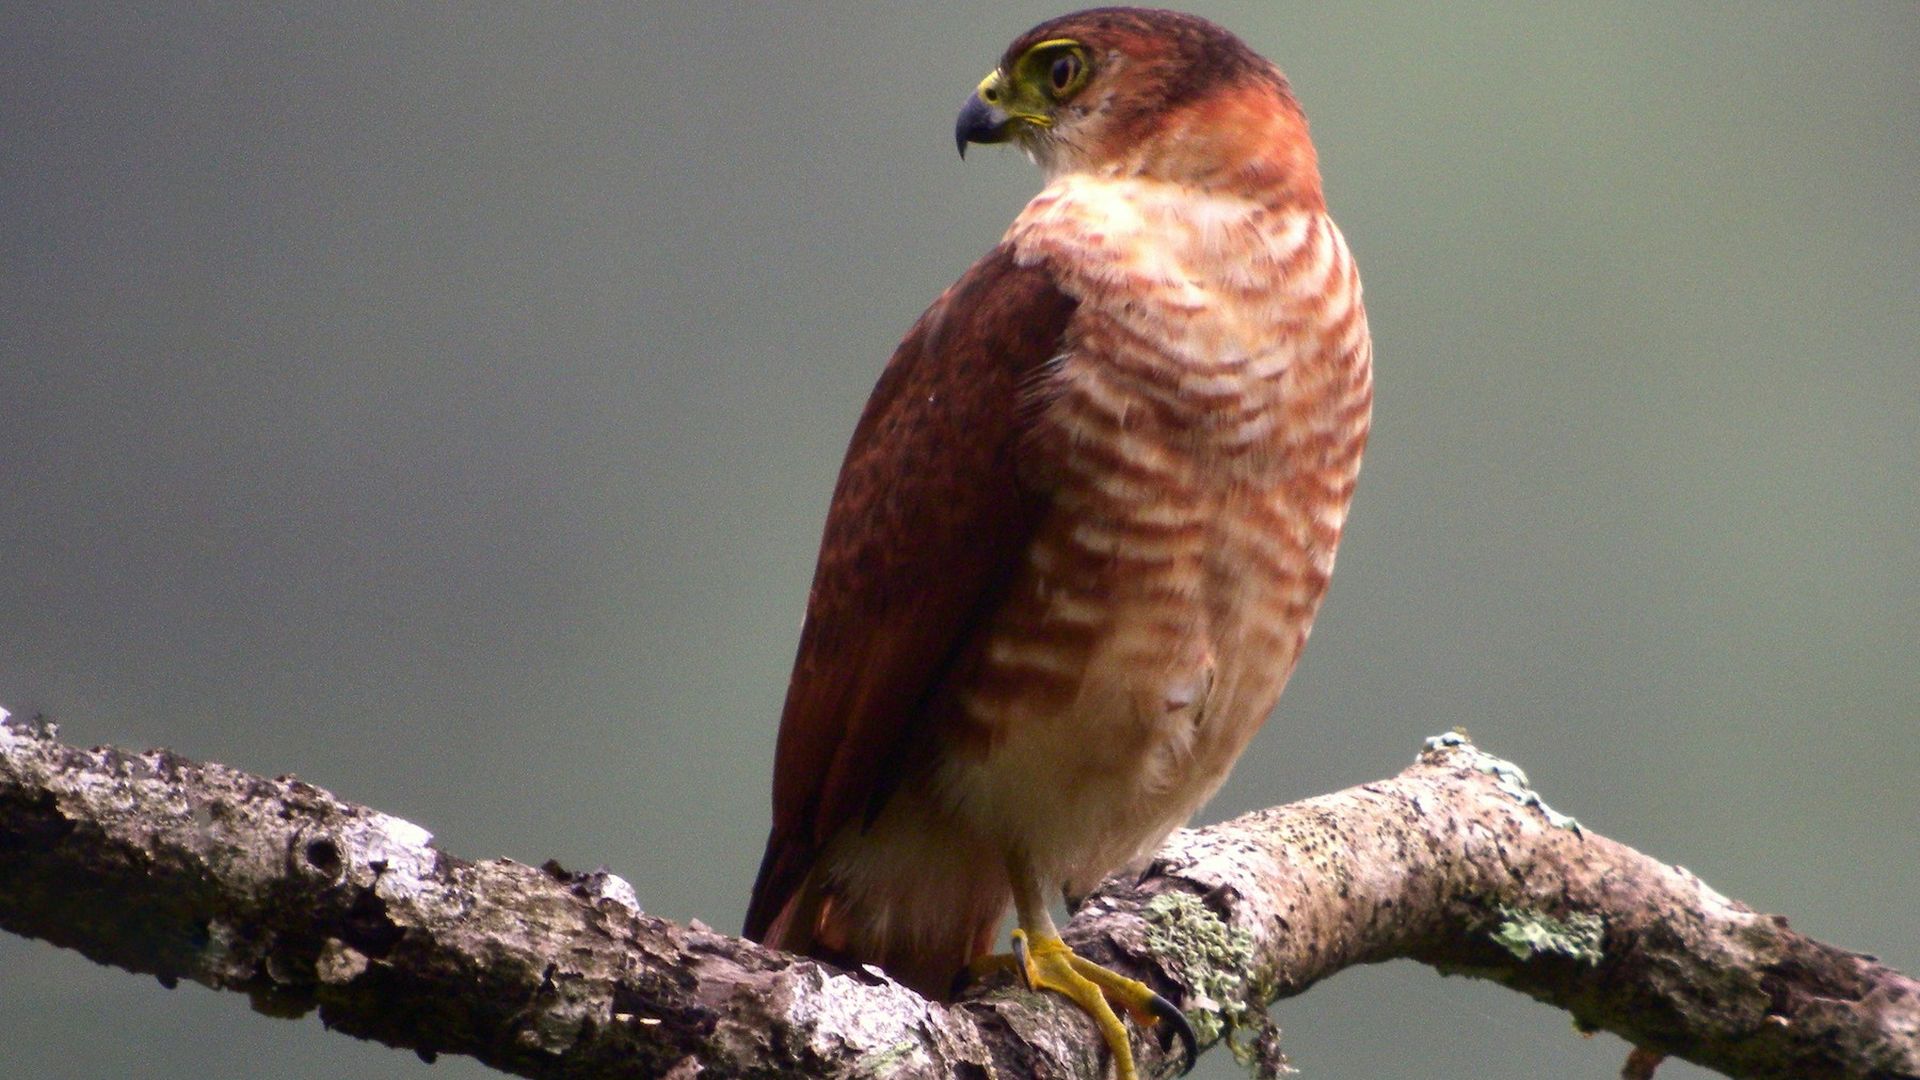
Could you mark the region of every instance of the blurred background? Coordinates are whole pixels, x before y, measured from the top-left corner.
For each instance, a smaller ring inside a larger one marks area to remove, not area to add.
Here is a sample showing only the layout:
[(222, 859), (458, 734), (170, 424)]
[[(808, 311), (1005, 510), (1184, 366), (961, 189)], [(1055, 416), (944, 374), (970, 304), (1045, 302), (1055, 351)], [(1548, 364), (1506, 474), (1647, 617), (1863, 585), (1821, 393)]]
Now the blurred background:
[[(1015, 152), (953, 155), (952, 116), (1009, 39), (1059, 6), (1002, 3), (610, 5), (8, 6), (0, 37), (0, 706), (57, 719), (71, 742), (150, 746), (306, 780), (425, 825), (451, 853), (614, 869), (656, 914), (737, 928), (764, 837), (773, 734), (831, 483), (857, 412), (892, 346), (925, 305), (995, 240), (1040, 180)], [(1920, 5), (1323, 4), (1194, 3), (1286, 68), (1313, 121), (1331, 205), (1360, 260), (1377, 347), (1376, 431), (1330, 600), (1280, 711), (1207, 811), (1208, 820), (1393, 774), (1431, 734), (1456, 726), (1523, 766), (1553, 805), (1821, 938), (1920, 972), (1920, 67)], [(471, 1060), (416, 1058), (247, 1010), (244, 998), (117, 973), (37, 943), (0, 935), (0, 1077), (482, 1077)], [(1345, 974), (1276, 1009), (1293, 1062), (1309, 1077), (1615, 1077), (1627, 1047), (1507, 991), (1397, 963)], [(1219, 1051), (1200, 1075), (1242, 1075)]]

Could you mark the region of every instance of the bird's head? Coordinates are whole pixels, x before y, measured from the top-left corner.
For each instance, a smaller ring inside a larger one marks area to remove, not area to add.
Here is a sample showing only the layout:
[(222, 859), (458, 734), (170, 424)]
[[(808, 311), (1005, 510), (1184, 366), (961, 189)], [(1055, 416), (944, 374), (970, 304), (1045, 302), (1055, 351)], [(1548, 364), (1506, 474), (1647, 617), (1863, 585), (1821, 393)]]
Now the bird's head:
[(1016, 143), (1051, 176), (1075, 172), (1143, 176), (1219, 188), (1244, 187), (1302, 202), (1319, 203), (1319, 177), (1305, 119), (1281, 71), (1223, 28), (1198, 17), (1170, 11), (1132, 8), (1101, 8), (1071, 14), (1041, 24), (1017, 38), (965, 102), (956, 124), (956, 140), (963, 155), (968, 143)]

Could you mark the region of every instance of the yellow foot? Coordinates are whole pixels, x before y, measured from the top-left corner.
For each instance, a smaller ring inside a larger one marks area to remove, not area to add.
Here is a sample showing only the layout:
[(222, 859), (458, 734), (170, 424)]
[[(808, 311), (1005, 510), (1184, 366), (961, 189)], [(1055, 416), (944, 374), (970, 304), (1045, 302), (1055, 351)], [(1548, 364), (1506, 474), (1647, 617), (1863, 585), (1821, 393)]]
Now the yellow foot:
[(1187, 1057), (1183, 1072), (1190, 1070), (1197, 1056), (1197, 1041), (1190, 1023), (1178, 1009), (1143, 983), (1111, 971), (1078, 956), (1058, 937), (1036, 937), (1030, 944), (1026, 931), (1017, 928), (1012, 934), (1014, 954), (981, 957), (970, 965), (969, 972), (978, 978), (1010, 967), (1020, 972), (1029, 989), (1050, 990), (1062, 994), (1093, 1018), (1114, 1058), (1118, 1080), (1138, 1080), (1127, 1032), (1109, 1001), (1120, 1006), (1140, 1027), (1158, 1028), (1163, 1049), (1169, 1049), (1174, 1038), (1180, 1038)]

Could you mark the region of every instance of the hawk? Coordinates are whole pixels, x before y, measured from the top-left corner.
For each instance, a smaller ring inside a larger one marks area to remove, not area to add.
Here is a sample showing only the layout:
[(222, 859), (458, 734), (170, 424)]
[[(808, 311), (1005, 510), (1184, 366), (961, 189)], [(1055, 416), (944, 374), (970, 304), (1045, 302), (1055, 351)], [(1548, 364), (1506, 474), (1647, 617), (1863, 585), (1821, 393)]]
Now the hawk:
[[(1182, 1014), (1144, 985), (1075, 956), (1061, 940), (1048, 909), (1052, 897), (1084, 895), (1112, 870), (1151, 851), (1215, 791), (1280, 696), (1327, 588), (1370, 425), (1372, 349), (1354, 259), (1326, 210), (1308, 124), (1282, 72), (1227, 31), (1197, 16), (1106, 7), (1047, 21), (1016, 39), (960, 111), (957, 144), (1014, 143), (1045, 171), (1046, 183), (996, 245), (930, 306), (898, 346), (857, 423), (833, 496), (777, 741), (772, 827), (744, 929), (768, 945), (847, 964), (873, 963), (925, 996), (947, 998), (958, 973), (1012, 966), (1034, 987), (1060, 991), (1095, 1017), (1123, 1079), (1135, 1075), (1126, 1031), (1113, 1008), (1192, 1042)], [(986, 956), (1009, 905), (1017, 915), (1013, 958)]]

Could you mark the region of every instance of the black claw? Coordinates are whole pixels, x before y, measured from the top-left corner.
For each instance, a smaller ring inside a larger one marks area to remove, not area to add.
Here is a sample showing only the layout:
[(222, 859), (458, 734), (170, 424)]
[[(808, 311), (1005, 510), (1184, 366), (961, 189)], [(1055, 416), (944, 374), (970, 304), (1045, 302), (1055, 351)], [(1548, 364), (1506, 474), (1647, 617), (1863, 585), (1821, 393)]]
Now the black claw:
[(1153, 994), (1148, 1002), (1148, 1009), (1156, 1018), (1161, 1049), (1169, 1052), (1176, 1037), (1182, 1042), (1185, 1053), (1185, 1063), (1181, 1070), (1182, 1077), (1190, 1072), (1197, 1061), (1198, 1050), (1196, 1033), (1184, 1013), (1159, 994)]
[(955, 973), (949, 988), (949, 999), (957, 999), (963, 996), (966, 990), (970, 988), (974, 981), (973, 973), (970, 967), (964, 965)]
[(1018, 969), (1023, 986), (1031, 992), (1034, 988), (1031, 981), (1028, 945), (1023, 935), (1015, 935), (1012, 940), (1012, 950)]

